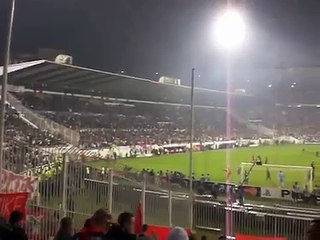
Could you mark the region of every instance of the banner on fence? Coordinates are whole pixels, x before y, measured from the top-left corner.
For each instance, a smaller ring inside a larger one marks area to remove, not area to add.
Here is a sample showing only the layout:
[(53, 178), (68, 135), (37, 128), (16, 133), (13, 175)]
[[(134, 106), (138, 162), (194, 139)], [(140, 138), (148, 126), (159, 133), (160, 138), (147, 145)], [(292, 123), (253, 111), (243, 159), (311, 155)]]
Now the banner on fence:
[(4, 170), (3, 169), (1, 183), (2, 181), (1, 187), (1, 191), (4, 192), (9, 193), (26, 192), (32, 194), (36, 191), (38, 183), (38, 178), (33, 176), (28, 176), (14, 173), (14, 172), (6, 170)]
[(290, 200), (292, 199), (291, 195), (291, 191), (289, 189), (271, 188), (261, 188), (261, 197), (265, 198), (276, 199), (280, 199), (285, 200), (283, 199)]
[(260, 197), (261, 195), (261, 188), (259, 187), (244, 186), (243, 189), (244, 194), (247, 196)]
[(15, 210), (17, 210), (23, 213), (24, 215), (26, 212), (25, 207), (27, 199), (28, 199), (28, 193), (26, 192), (23, 192), (19, 193), (4, 193), (0, 194), (0, 215), (4, 217), (7, 221), (9, 217), (11, 212)]
[(260, 237), (248, 235), (244, 235), (236, 234), (236, 240), (287, 240), (287, 238), (275, 237)]

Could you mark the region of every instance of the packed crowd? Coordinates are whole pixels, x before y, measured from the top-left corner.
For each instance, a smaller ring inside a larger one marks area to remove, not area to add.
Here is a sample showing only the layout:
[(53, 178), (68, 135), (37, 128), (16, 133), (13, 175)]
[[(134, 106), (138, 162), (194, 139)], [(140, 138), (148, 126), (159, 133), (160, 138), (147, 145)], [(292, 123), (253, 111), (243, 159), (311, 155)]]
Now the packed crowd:
[[(106, 209), (100, 208), (92, 216), (85, 221), (83, 226), (79, 232), (75, 231), (75, 227), (72, 218), (68, 217), (61, 218), (60, 225), (53, 239), (56, 240), (109, 240), (157, 240), (158, 238), (157, 233), (153, 231), (150, 233), (148, 224), (142, 224), (142, 219), (137, 219), (132, 213), (124, 212), (119, 215), (117, 221), (113, 221), (112, 215)], [(28, 240), (28, 234), (24, 228), (24, 223), (25, 215), (21, 212), (16, 210), (11, 213), (8, 221), (2, 218), (0, 224), (0, 240), (10, 240), (14, 239), (19, 240)], [(196, 235), (180, 227), (173, 227), (170, 231), (166, 238), (169, 240), (181, 240), (196, 239)], [(206, 236), (202, 236), (200, 240), (206, 240)], [(223, 236), (220, 236), (219, 239), (227, 239)]]
[[(173, 109), (180, 112), (176, 116), (172, 116), (167, 109), (162, 109), (157, 113), (148, 112), (143, 114), (138, 114), (133, 111), (136, 109), (127, 109), (120, 106), (118, 110), (112, 107), (107, 109), (104, 113), (94, 113), (54, 112), (40, 112), (43, 116), (62, 124), (70, 128), (76, 129), (80, 131), (80, 145), (87, 147), (99, 147), (107, 144), (124, 145), (131, 145), (156, 144), (160, 145), (165, 144), (186, 142), (189, 138), (189, 132), (188, 128), (189, 116), (182, 110)], [(215, 129), (211, 124), (200, 123), (196, 125), (195, 132), (195, 141), (207, 141), (211, 140), (215, 137), (223, 136), (223, 132), (216, 129), (223, 129), (223, 126)]]
[[(132, 152), (131, 156), (135, 156), (135, 151), (145, 151), (145, 146), (159, 145), (188, 142), (190, 136), (188, 128), (190, 120), (188, 108), (179, 107), (113, 104), (95, 99), (84, 99), (68, 96), (55, 96), (39, 94), (28, 93), (15, 95), (25, 106), (42, 116), (70, 128), (80, 132), (80, 140), (79, 145), (81, 149), (111, 148), (115, 146), (132, 146)], [(24, 159), (24, 163), (20, 165), (19, 169), (12, 169), (20, 173), (21, 170), (33, 168), (40, 165), (44, 165), (48, 168), (55, 168), (56, 159), (51, 159), (50, 154), (39, 151), (38, 147), (56, 147), (66, 144), (60, 136), (38, 128), (8, 102), (7, 106), (5, 136), (6, 141), (5, 156), (7, 168), (11, 169)], [(246, 120), (261, 119), (268, 127), (277, 129), (280, 134), (289, 134), (310, 141), (317, 141), (320, 131), (317, 130), (317, 121), (319, 113), (302, 108), (295, 108), (284, 110), (278, 107), (274, 111), (269, 107), (268, 114), (263, 114), (263, 109), (255, 108), (243, 112), (243, 115), (247, 114)], [(212, 141), (225, 139), (226, 113), (223, 109), (197, 109), (195, 113), (195, 141), (200, 142)], [(244, 122), (233, 120), (232, 125), (232, 139), (245, 138), (257, 138), (261, 136), (247, 127)], [(143, 146), (137, 150), (135, 146)]]
[[(181, 143), (189, 141), (189, 127), (190, 123), (189, 108), (183, 107), (137, 104), (123, 104), (97, 99), (83, 99), (70, 96), (59, 96), (28, 93), (15, 95), (23, 105), (39, 114), (45, 118), (50, 119), (69, 128), (80, 132), (80, 145), (84, 148), (97, 148), (113, 145), (132, 145)], [(237, 117), (232, 115), (231, 139), (242, 138), (253, 138), (264, 137), (262, 132), (256, 132), (260, 124), (274, 130), (279, 135), (290, 135), (308, 140), (320, 139), (320, 130), (318, 126), (319, 113), (314, 108), (273, 106), (267, 104), (256, 106), (247, 102), (241, 103), (236, 102), (234, 108)], [(208, 141), (220, 139), (225, 139), (226, 119), (226, 112), (222, 109), (195, 109), (195, 128), (194, 133), (195, 141)], [(46, 132), (33, 130), (29, 132), (19, 134), (31, 143), (41, 145), (52, 145), (57, 143), (57, 139)], [(13, 120), (7, 129), (15, 129), (11, 126), (16, 124)], [(30, 129), (23, 126), (19, 131)], [(23, 120), (23, 116), (19, 116), (17, 121)], [(248, 124), (256, 126), (254, 130)]]
[(13, 107), (9, 104), (6, 105), (5, 126), (5, 136), (7, 140), (13, 140), (21, 142), (27, 144), (37, 146), (50, 146), (60, 144), (62, 141), (58, 135), (54, 135), (42, 129), (40, 129), (26, 118)]
[[(113, 144), (117, 145), (154, 144), (163, 144), (187, 142), (189, 138), (190, 113), (187, 107), (164, 106), (139, 104), (123, 104), (115, 103), (94, 99), (82, 99), (69, 96), (61, 96), (37, 95), (31, 94), (19, 94), (15, 96), (28, 108), (36, 112), (45, 118), (50, 119), (71, 129), (79, 131), (81, 136), (80, 145), (87, 148), (95, 148)], [(194, 133), (195, 141), (209, 141), (225, 138), (226, 120), (226, 112), (222, 109), (196, 109), (195, 114), (195, 129)], [(245, 123), (234, 120), (232, 124), (232, 138), (247, 137), (258, 137), (258, 134), (247, 128)]]
[(320, 113), (319, 108), (314, 107), (314, 108), (307, 107), (305, 108), (279, 108), (277, 112), (277, 119), (276, 123), (275, 128), (280, 129), (280, 134), (285, 134), (294, 136), (298, 138), (302, 138), (308, 141), (320, 141), (320, 131), (318, 122), (320, 117)]

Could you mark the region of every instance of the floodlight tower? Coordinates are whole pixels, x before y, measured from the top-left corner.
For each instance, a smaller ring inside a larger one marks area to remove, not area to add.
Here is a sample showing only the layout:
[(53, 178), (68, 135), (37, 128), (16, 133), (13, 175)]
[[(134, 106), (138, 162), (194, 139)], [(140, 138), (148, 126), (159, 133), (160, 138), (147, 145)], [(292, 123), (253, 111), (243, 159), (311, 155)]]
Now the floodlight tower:
[[(219, 48), (222, 48), (225, 52), (227, 59), (229, 59), (230, 53), (234, 51), (239, 48), (244, 41), (246, 36), (246, 25), (243, 17), (239, 11), (228, 6), (228, 8), (221, 12), (215, 23), (214, 28), (214, 38)], [(192, 230), (193, 224), (193, 209), (192, 205), (193, 187), (193, 153), (194, 123), (194, 79), (195, 69), (192, 69), (191, 88), (190, 127), (190, 137), (189, 160), (189, 187), (190, 209), (190, 227)], [(228, 70), (227, 71), (227, 90), (227, 125), (226, 134), (229, 140), (231, 136), (231, 117), (230, 113), (231, 109), (230, 94), (230, 82)], [(230, 167), (230, 153), (227, 149), (227, 156), (226, 160), (227, 164), (227, 174), (226, 184), (230, 183), (231, 176)], [(230, 222), (231, 218), (227, 216), (227, 222)], [(230, 235), (231, 231), (227, 230), (227, 234)], [(231, 212), (227, 215), (231, 216)], [(232, 230), (232, 226), (228, 228)]]
[[(246, 26), (244, 18), (240, 12), (236, 9), (231, 7), (231, 5), (228, 5), (227, 9), (221, 12), (221, 13), (217, 19), (214, 30), (214, 36), (218, 47), (225, 51), (226, 57), (226, 100), (227, 104), (226, 109), (226, 136), (227, 140), (231, 140), (231, 89), (230, 84), (231, 80), (230, 73), (230, 63), (232, 59), (232, 55), (235, 51), (240, 49), (242, 45), (245, 41), (246, 35)], [(230, 149), (226, 148), (226, 178), (227, 190), (226, 192), (228, 209), (226, 212), (226, 237), (233, 237), (232, 214), (232, 202), (231, 181), (232, 177), (231, 166), (231, 156)]]
[(0, 112), (0, 191), (1, 193), (2, 185), (2, 180), (1, 182), (2, 176), (3, 168), (4, 148), (4, 139), (5, 117), (5, 113), (6, 109), (5, 108), (7, 96), (7, 91), (8, 71), (8, 67), (10, 59), (10, 53), (11, 41), (13, 22), (14, 18), (15, 4), (15, 0), (11, 0), (11, 7), (8, 20), (8, 32), (6, 38), (5, 52), (5, 56), (3, 70), (2, 76), (1, 91)]

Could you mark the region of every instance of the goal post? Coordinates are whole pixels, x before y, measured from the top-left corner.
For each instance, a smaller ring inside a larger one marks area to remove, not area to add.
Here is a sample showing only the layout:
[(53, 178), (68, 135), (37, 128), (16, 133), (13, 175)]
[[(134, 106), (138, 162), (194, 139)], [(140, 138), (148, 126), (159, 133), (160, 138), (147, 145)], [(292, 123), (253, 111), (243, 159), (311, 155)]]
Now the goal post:
[(282, 171), (284, 176), (285, 187), (290, 188), (294, 182), (298, 182), (302, 189), (307, 185), (310, 192), (313, 190), (313, 171), (312, 167), (302, 166), (286, 165), (270, 164), (266, 164), (258, 165), (254, 163), (246, 162), (242, 162), (240, 166), (240, 171), (239, 182), (245, 182), (245, 176), (252, 167), (252, 171), (249, 175), (249, 179), (253, 178), (253, 182), (250, 185), (254, 184), (258, 179), (258, 182), (268, 182), (268, 177), (272, 178), (274, 184), (279, 183), (279, 172)]

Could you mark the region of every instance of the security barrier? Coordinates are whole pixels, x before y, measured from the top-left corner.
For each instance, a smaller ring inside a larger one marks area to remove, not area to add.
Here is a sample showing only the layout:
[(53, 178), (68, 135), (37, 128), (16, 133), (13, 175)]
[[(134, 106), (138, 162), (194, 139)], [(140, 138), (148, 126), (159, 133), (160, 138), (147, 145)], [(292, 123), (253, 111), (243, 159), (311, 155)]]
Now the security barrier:
[[(54, 235), (60, 219), (65, 216), (73, 217), (77, 229), (81, 228), (86, 219), (97, 209), (101, 207), (107, 208), (115, 216), (124, 211), (135, 213), (139, 202), (141, 205), (143, 218), (146, 223), (154, 225), (189, 227), (190, 223), (189, 215), (190, 197), (188, 193), (176, 191), (177, 187), (167, 183), (155, 186), (153, 181), (143, 175), (133, 180), (129, 179), (118, 172), (107, 168), (95, 169), (62, 151), (47, 152), (42, 147), (33, 147), (17, 142), (7, 141), (4, 160), (6, 168), (16, 174), (37, 177), (37, 185), (28, 202), (27, 209), (26, 229), (31, 239), (45, 240)], [(223, 233), (228, 227), (231, 235), (241, 234), (247, 236), (278, 237), (292, 240), (304, 239), (306, 230), (310, 221), (320, 215), (320, 211), (314, 210), (291, 208), (282, 206), (272, 207), (253, 205), (242, 206), (235, 204), (229, 206), (224, 203), (213, 202), (211, 198), (204, 198), (195, 194), (192, 196), (193, 214), (193, 227), (201, 227), (213, 229), (220, 229)]]

